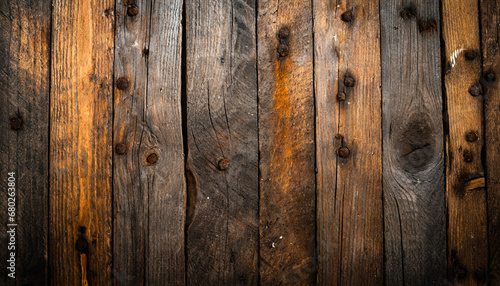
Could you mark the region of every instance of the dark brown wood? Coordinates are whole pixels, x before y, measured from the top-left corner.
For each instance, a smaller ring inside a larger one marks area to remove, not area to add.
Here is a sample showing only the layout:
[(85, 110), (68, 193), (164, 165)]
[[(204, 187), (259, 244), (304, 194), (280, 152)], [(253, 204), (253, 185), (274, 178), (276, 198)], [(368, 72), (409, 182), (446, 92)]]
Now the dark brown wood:
[(57, 0), (52, 3), (53, 26), (52, 33), (50, 113), (50, 165), (49, 256), (51, 285), (106, 285), (110, 284), (111, 260), (111, 226), (112, 120), (114, 21), (114, 0), (97, 0), (61, 1)]
[[(150, 132), (144, 119), (147, 111), (146, 107), (148, 100), (147, 86), (149, 54), (145, 52), (149, 47), (149, 34), (151, 7), (151, 1), (144, 0), (140, 1), (116, 0), (115, 51), (114, 74), (116, 81), (114, 96), (114, 127), (113, 194), (114, 215), (113, 220), (113, 268), (112, 277), (116, 285), (142, 285), (146, 280), (146, 254), (148, 238), (148, 181), (141, 179), (141, 172), (151, 168), (144, 168), (143, 141), (146, 133), (149, 137)], [(128, 16), (127, 11), (134, 4), (138, 13), (134, 16)]]
[[(316, 112), (318, 184), (318, 215), (319, 271), (318, 280), (321, 285), (379, 285), (383, 283), (383, 233), (381, 131), (381, 83), (380, 58), (379, 5), (378, 1), (352, 1), (345, 3), (326, 1), (314, 1), (315, 15), (315, 62)], [(346, 99), (336, 102), (337, 93), (344, 93)]]
[(380, 11), (381, 25), (383, 116), (383, 171), (384, 198), (385, 284), (390, 285), (446, 285), (447, 272), (446, 257), (446, 225), (444, 171), (444, 160), (440, 47), (440, 35), (439, 28), (428, 32), (419, 32), (419, 23), (435, 21), (440, 22), (439, 2), (431, 0), (420, 1), (413, 4), (401, 0), (381, 1)]
[(500, 167), (500, 142), (499, 138), (500, 130), (500, 48), (500, 1), (496, 0), (481, 0), (480, 4), (482, 41), (483, 71), (483, 78), (482, 82), (485, 86), (486, 92), (484, 100), (484, 113), (485, 133), (484, 137), (485, 145), (485, 155), (483, 163), (486, 167), (486, 176), (488, 215), (489, 265), (489, 281), (490, 285), (496, 285), (500, 284)]
[[(313, 73), (312, 5), (311, 1), (288, 1), (266, 0), (258, 2), (258, 59), (259, 115), (260, 177), (260, 280), (262, 285), (311, 285), (315, 283), (317, 270), (315, 248), (315, 167)], [(287, 33), (279, 31), (287, 28)]]
[(188, 159), (188, 185), (187, 276), (187, 285), (258, 285), (258, 270), (258, 198), (258, 139), (257, 110), (257, 78), (255, 54), (255, 4), (253, 0), (243, 1), (220, 0), (216, 1), (188, 0), (186, 4), (187, 120), (189, 154)]
[[(448, 130), (446, 137), (447, 158), (446, 163), (446, 179), (448, 222), (448, 276), (449, 282), (455, 285), (474, 285), (486, 283), (486, 278), (482, 278), (487, 271), (488, 263), (488, 252), (486, 198), (484, 174), (481, 159), (481, 150), (483, 146), (483, 96), (472, 96), (475, 92), (470, 88), (478, 83), (481, 73), (481, 67), (478, 0), (446, 0), (442, 2), (444, 54), (446, 64), (444, 74), (445, 83)], [(467, 142), (467, 134), (472, 131), (478, 135), (478, 141)], [(474, 58), (474, 52), (478, 55)]]
[[(0, 206), (1, 235), (0, 242), (0, 285), (42, 285), (47, 284), (48, 184), (48, 158), (50, 59), (51, 10), (50, 1), (14, 1), (2, 0), (0, 4), (0, 164), (1, 179)], [(11, 251), (15, 254), (15, 280), (7, 275), (13, 273), (7, 269)], [(15, 203), (15, 215), (13, 221), (9, 221), (9, 203)], [(12, 176), (15, 180), (15, 191), (9, 190), (10, 172), (15, 172)], [(10, 243), (10, 229), (15, 229), (15, 245)]]

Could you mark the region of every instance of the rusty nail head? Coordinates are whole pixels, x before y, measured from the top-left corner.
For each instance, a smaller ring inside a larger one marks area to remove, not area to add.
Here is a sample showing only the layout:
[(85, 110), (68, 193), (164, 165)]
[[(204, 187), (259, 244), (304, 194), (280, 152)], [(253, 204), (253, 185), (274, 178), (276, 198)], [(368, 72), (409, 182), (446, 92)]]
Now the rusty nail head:
[(127, 12), (128, 15), (131, 16), (136, 16), (138, 13), (138, 7), (134, 4), (130, 4), (132, 5), (128, 5)]
[(463, 157), (465, 162), (469, 163), (473, 161), (473, 156), (470, 150), (465, 150), (463, 153)]
[(480, 82), (477, 82), (471, 86), (468, 90), (469, 93), (473, 96), (479, 96), (484, 94), (483, 86), (482, 86)]
[(129, 83), (128, 79), (124, 77), (121, 77), (117, 80), (116, 84), (117, 88), (121, 90), (124, 90), (128, 88), (129, 84)]
[(345, 75), (344, 82), (345, 86), (349, 87), (353, 87), (355, 83), (355, 82), (354, 78), (348, 75), (346, 77)]
[(429, 27), (429, 24), (425, 21), (420, 21), (419, 24), (419, 31), (421, 32), (428, 31)]
[(466, 50), (464, 53), (465, 59), (469, 61), (475, 60), (478, 55), (478, 53), (474, 50)]
[(23, 126), (24, 125), (23, 120), (19, 117), (17, 116), (10, 119), (10, 121), (11, 129), (16, 131), (20, 130)]
[(466, 141), (469, 142), (476, 142), (479, 138), (477, 133), (473, 131), (471, 131), (466, 134)]
[(289, 52), (288, 48), (286, 44), (280, 44), (278, 47), (277, 51), (279, 56), (281, 57), (285, 57), (287, 56)]
[(148, 55), (149, 53), (149, 49), (145, 47), (144, 47), (142, 51), (142, 52), (144, 55)]
[(88, 253), (88, 243), (86, 239), (80, 235), (76, 242), (75, 247), (78, 252), (83, 253)]
[(403, 8), (405, 9), (401, 10), (400, 15), (404, 20), (407, 20), (415, 16), (415, 13), (413, 9), (411, 8)]
[(345, 158), (350, 155), (350, 150), (346, 147), (342, 146), (344, 147), (340, 147), (337, 152), (339, 157)]
[(347, 23), (352, 21), (353, 17), (353, 15), (352, 11), (348, 11), (344, 12), (341, 16), (341, 20)]
[(346, 94), (343, 92), (339, 92), (337, 95), (337, 99), (340, 101), (344, 101), (346, 98)]
[(492, 71), (490, 70), (485, 73), (484, 78), (487, 82), (494, 82), (496, 79), (496, 74)]
[(118, 143), (117, 145), (116, 143), (115, 149), (116, 153), (120, 155), (122, 155), (126, 153), (127, 148), (125, 144), (123, 143)]
[(152, 153), (147, 156), (146, 160), (148, 164), (153, 165), (157, 163), (158, 159), (159, 159), (157, 154), (156, 153)]
[(283, 27), (279, 30), (278, 34), (278, 38), (281, 39), (287, 39), (289, 37), (290, 33), (289, 29), (287, 27)]
[(226, 170), (229, 166), (229, 160), (227, 159), (222, 159), (218, 161), (218, 168), (221, 170)]
[(429, 31), (433, 31), (437, 29), (437, 23), (434, 19), (430, 19), (428, 22), (429, 27)]

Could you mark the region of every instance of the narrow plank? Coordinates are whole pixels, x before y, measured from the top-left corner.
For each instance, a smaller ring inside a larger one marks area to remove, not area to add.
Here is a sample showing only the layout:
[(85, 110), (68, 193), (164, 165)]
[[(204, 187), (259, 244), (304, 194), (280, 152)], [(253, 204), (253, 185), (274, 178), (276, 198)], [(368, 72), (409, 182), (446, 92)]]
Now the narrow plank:
[(482, 51), (483, 61), (483, 82), (487, 90), (484, 101), (484, 115), (485, 133), (484, 137), (485, 145), (485, 155), (483, 163), (486, 169), (487, 202), (488, 206), (488, 229), (489, 251), (489, 281), (490, 285), (500, 285), (500, 171), (498, 167), (500, 164), (500, 142), (499, 138), (500, 130), (500, 87), (498, 78), (500, 75), (500, 7), (500, 1), (496, 0), (481, 0), (480, 4), (481, 12)]
[(480, 40), (479, 27), (478, 0), (444, 0), (442, 4), (444, 53), (446, 64), (444, 74), (447, 113), (448, 133), (445, 138), (447, 155), (446, 170), (446, 187), (448, 218), (448, 280), (455, 285), (471, 285), (484, 284), (486, 280), (485, 276), (488, 264), (488, 255), (486, 203), (486, 196), (484, 182), (484, 172), (481, 160), (481, 150), (484, 142), (483, 133), (483, 101), (481, 89), (477, 84), (481, 74)]
[(259, 227), (258, 214), (258, 148), (256, 51), (255, 36), (255, 0), (221, 0), (215, 1), (189, 0), (186, 3), (187, 39), (187, 86), (188, 174), (189, 194), (187, 240), (187, 285), (258, 285), (258, 231)]
[(315, 10), (315, 56), (317, 149), (318, 183), (318, 213), (319, 271), (318, 280), (320, 285), (379, 285), (383, 283), (383, 236), (381, 120), (379, 1), (356, 1), (340, 2), (322, 1), (316, 0), (314, 4)]
[[(51, 7), (48, 1), (5, 1), (0, 1), (0, 86), (0, 145), (0, 170), (2, 191), (0, 195), (1, 206), (0, 217), (1, 225), (0, 248), (0, 285), (46, 285), (47, 281), (48, 185), (49, 84), (50, 62)], [(7, 275), (13, 273), (7, 269), (11, 253), (15, 253), (15, 280)], [(15, 215), (10, 222), (8, 212), (13, 211), (9, 207), (8, 203), (15, 203)], [(9, 232), (12, 228), (15, 229), (15, 244), (11, 244)], [(7, 190), (10, 181), (14, 190)], [(8, 223), (18, 225), (10, 227)], [(10, 177), (9, 172), (15, 173)]]
[(141, 144), (144, 132), (148, 132), (144, 118), (146, 112), (147, 96), (147, 73), (149, 53), (149, 36), (151, 1), (116, 0), (115, 55), (114, 68), (115, 80), (122, 78), (123, 86), (115, 84), (114, 97), (114, 120), (113, 143), (114, 149), (113, 172), (113, 219), (113, 280), (116, 285), (144, 285), (146, 272), (145, 257), (147, 244), (148, 224), (148, 187), (147, 180), (141, 180), (141, 172), (143, 164)]
[(260, 196), (260, 280), (263, 285), (311, 285), (315, 283), (317, 270), (315, 250), (315, 169), (313, 76), (312, 1), (290, 1), (266, 0), (258, 2), (258, 82), (259, 104)]
[(439, 2), (430, 0), (420, 1), (412, 5), (402, 0), (381, 1), (380, 13), (381, 28), (383, 115), (383, 159), (385, 263), (385, 284), (390, 285), (445, 285), (447, 276), (446, 243), (446, 224), (444, 170), (444, 155), (442, 109), (442, 97), (440, 59), (440, 35), (438, 27), (427, 30), (419, 30), (420, 25), (439, 23)]
[(146, 251), (146, 285), (185, 285), (185, 245), (186, 183), (185, 179), (181, 111), (181, 68), (182, 10), (183, 4), (182, 0), (166, 1), (153, 1), (151, 9), (151, 25), (149, 51), (147, 95), (144, 114), (145, 128), (142, 134), (140, 149), (142, 163), (141, 176), (141, 181), (146, 183), (144, 190), (148, 198), (148, 225), (147, 229), (148, 239)]
[(50, 96), (50, 165), (49, 256), (51, 285), (106, 285), (110, 283), (111, 261), (111, 212), (112, 110), (114, 19), (114, 0), (97, 0), (61, 1), (57, 0), (52, 3), (53, 9), (51, 89)]

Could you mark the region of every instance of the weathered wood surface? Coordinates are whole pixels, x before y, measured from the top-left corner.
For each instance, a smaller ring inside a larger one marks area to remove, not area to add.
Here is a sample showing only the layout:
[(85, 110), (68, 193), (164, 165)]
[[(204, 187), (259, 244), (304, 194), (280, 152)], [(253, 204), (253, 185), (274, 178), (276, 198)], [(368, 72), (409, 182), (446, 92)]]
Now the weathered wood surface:
[[(381, 1), (380, 18), (381, 16), (383, 118), (384, 196), (385, 280), (386, 285), (445, 285), (447, 276), (446, 257), (446, 220), (444, 182), (444, 160), (440, 52), (440, 28), (433, 25), (440, 22), (439, 5), (438, 1), (420, 1), (415, 5), (399, 0)], [(427, 30), (420, 28), (428, 22), (434, 28)]]
[(311, 285), (316, 280), (315, 235), (315, 170), (313, 72), (312, 3), (305, 1), (285, 1), (267, 0), (258, 2), (258, 23), (257, 27), (258, 57), (259, 126), (260, 174), (260, 282), (264, 285)]
[(113, 57), (114, 35), (114, 0), (94, 0), (64, 1), (55, 0), (53, 4), (51, 70), (50, 115), (50, 167), (49, 256), (51, 285), (109, 285), (111, 269), (111, 220), (112, 136)]
[(259, 280), (258, 265), (259, 234), (258, 207), (259, 203), (258, 164), (257, 86), (255, 28), (255, 4), (254, 0), (242, 1), (219, 0), (215, 1), (187, 0), (186, 5), (186, 72), (188, 155), (187, 165), (189, 202), (187, 206), (188, 215), (187, 238), (187, 285), (257, 285)]
[(447, 121), (446, 148), (447, 153), (446, 166), (446, 186), (448, 217), (448, 276), (449, 282), (455, 285), (470, 285), (485, 284), (488, 264), (487, 214), (484, 169), (482, 165), (481, 154), (484, 140), (483, 131), (483, 93), (480, 81), (481, 71), (480, 34), (478, 12), (478, 0), (442, 0), (444, 55), (446, 64), (444, 72), (444, 78)]
[(500, 87), (499, 83), (500, 69), (500, 1), (496, 0), (482, 0), (480, 3), (482, 42), (483, 70), (482, 82), (485, 86), (486, 91), (484, 99), (484, 137), (485, 145), (483, 156), (483, 164), (486, 168), (488, 224), (489, 256), (489, 262), (488, 275), (490, 285), (500, 285), (500, 167), (500, 102)]
[[(48, 275), (47, 251), (48, 197), (48, 151), (49, 121), (48, 114), (50, 74), (50, 60), (51, 10), (49, 1), (0, 1), (0, 160), (1, 188), (0, 199), (1, 203), (0, 210), (1, 231), (0, 242), (0, 285), (15, 285), (14, 280), (6, 276), (11, 272), (7, 270), (10, 253), (15, 252), (16, 271), (15, 276), (18, 285), (42, 285), (47, 283)], [(9, 221), (8, 203), (14, 200), (16, 205), (14, 221)], [(9, 172), (14, 172), (15, 192), (8, 191)], [(6, 231), (16, 228), (16, 244), (10, 244), (10, 235)], [(17, 224), (17, 226), (7, 226), (7, 224)]]

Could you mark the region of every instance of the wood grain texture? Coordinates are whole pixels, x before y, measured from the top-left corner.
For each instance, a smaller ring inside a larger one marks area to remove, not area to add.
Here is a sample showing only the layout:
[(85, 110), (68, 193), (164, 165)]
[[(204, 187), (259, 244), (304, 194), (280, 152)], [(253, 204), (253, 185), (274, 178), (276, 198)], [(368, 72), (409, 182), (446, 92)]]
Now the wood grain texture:
[(112, 118), (113, 59), (114, 31), (114, 0), (99, 0), (57, 1), (53, 1), (52, 58), (50, 104), (50, 165), (49, 256), (51, 285), (106, 285), (110, 283), (111, 261), (111, 230)]
[[(115, 49), (115, 58), (114, 69), (115, 81), (122, 77), (128, 79), (128, 88), (119, 90), (115, 84), (114, 101), (114, 131), (113, 190), (114, 194), (113, 199), (114, 210), (113, 223), (113, 278), (115, 285), (142, 285), (146, 280), (146, 272), (145, 257), (147, 244), (148, 224), (148, 187), (147, 180), (142, 180), (141, 173), (150, 167), (144, 167), (143, 144), (144, 133), (149, 134), (145, 118), (148, 95), (147, 93), (149, 37), (151, 2), (146, 0), (140, 1), (118, 0), (116, 4)], [(138, 10), (138, 15), (129, 15), (128, 11), (136, 6)]]
[(488, 229), (489, 251), (489, 268), (488, 277), (490, 285), (500, 285), (500, 170), (498, 167), (500, 164), (500, 96), (500, 87), (499, 83), (500, 69), (500, 1), (496, 0), (483, 0), (480, 2), (481, 19), (483, 70), (482, 82), (487, 90), (484, 100), (485, 146), (483, 163), (486, 169), (487, 202), (488, 206)]
[[(259, 108), (260, 192), (260, 280), (262, 285), (313, 285), (316, 279), (315, 229), (315, 164), (314, 129), (313, 62), (312, 15), (312, 3), (308, 1), (287, 1), (267, 0), (258, 2), (258, 62)], [(288, 29), (288, 37), (285, 32), (280, 40), (277, 35), (282, 28)]]
[[(0, 196), (1, 205), (0, 210), (1, 231), (0, 242), (0, 285), (46, 285), (48, 277), (47, 273), (48, 177), (49, 92), (51, 13), (50, 1), (14, 1), (2, 0), (0, 4), (0, 83), (0, 158), (1, 189)], [(15, 279), (9, 278), (7, 268), (11, 250), (15, 252), (16, 264)], [(8, 250), (10, 240), (7, 231), (11, 229), (6, 223), (17, 224), (15, 249)], [(8, 195), (8, 172), (15, 172), (16, 190), (13, 198)], [(8, 198), (16, 199), (15, 221), (8, 222)], [(23, 123), (20, 130), (12, 130), (10, 120), (17, 117), (21, 119)]]
[(189, 155), (188, 160), (188, 179), (189, 191), (187, 242), (187, 285), (258, 285), (258, 231), (259, 227), (258, 214), (258, 136), (257, 113), (257, 79), (255, 51), (255, 4), (253, 0), (222, 0), (214, 1), (188, 0), (186, 4), (187, 24), (186, 38), (187, 62), (187, 123)]
[(381, 1), (381, 26), (383, 117), (383, 167), (384, 203), (385, 281), (386, 285), (445, 285), (447, 276), (446, 253), (446, 226), (444, 168), (444, 160), (440, 55), (440, 35), (438, 27), (429, 31), (420, 31), (419, 26), (424, 22), (439, 21), (439, 1), (420, 1), (414, 6), (402, 0)]
[[(448, 129), (446, 140), (447, 161), (446, 166), (446, 180), (448, 219), (448, 274), (449, 282), (455, 285), (474, 285), (486, 283), (485, 275), (488, 265), (487, 219), (486, 212), (486, 196), (484, 182), (484, 172), (481, 160), (481, 151), (483, 144), (483, 96), (472, 96), (469, 91), (470, 87), (476, 84), (481, 74), (480, 37), (479, 32), (478, 1), (474, 0), (461, 1), (455, 0), (444, 0), (442, 4), (444, 52), (446, 66), (444, 78), (445, 82)], [(466, 135), (471, 131), (478, 135), (478, 139), (468, 143)], [(474, 50), (478, 56), (473, 58), (468, 50)]]
[[(319, 271), (318, 280), (320, 285), (379, 285), (383, 283), (382, 161), (381, 152), (381, 99), (379, 7), (378, 1), (350, 1), (346, 2), (314, 1), (315, 13), (315, 52), (316, 106), (318, 186), (318, 212)], [(346, 158), (335, 157), (340, 147), (346, 147), (351, 151)], [(345, 100), (337, 102), (336, 96), (340, 92), (345, 93)], [(355, 80), (353, 87), (344, 80), (349, 76)], [(346, 22), (346, 12), (352, 12), (351, 22)]]

